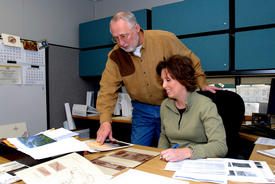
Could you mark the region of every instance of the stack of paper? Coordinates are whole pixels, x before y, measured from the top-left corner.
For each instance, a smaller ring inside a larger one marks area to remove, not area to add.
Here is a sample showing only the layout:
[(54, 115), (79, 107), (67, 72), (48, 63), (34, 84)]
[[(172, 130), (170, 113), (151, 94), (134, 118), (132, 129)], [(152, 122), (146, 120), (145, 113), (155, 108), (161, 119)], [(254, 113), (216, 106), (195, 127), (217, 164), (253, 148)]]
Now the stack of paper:
[(176, 178), (187, 179), (196, 181), (209, 182), (219, 183), (226, 184), (228, 180), (240, 182), (265, 183), (275, 183), (275, 178), (272, 172), (266, 162), (262, 161), (241, 160), (237, 159), (200, 159), (196, 160), (186, 160), (179, 162), (169, 162), (164, 170), (169, 170), (176, 171), (173, 177)]
[(55, 156), (60, 155), (67, 153), (80, 151), (84, 151), (89, 149), (87, 145), (84, 143), (78, 140), (71, 136), (75, 136), (77, 133), (67, 130), (63, 128), (58, 128), (60, 129), (52, 130), (48, 130), (35, 135), (30, 137), (8, 138), (7, 140), (13, 145), (20, 151), (24, 153), (29, 155), (35, 159), (41, 159)]

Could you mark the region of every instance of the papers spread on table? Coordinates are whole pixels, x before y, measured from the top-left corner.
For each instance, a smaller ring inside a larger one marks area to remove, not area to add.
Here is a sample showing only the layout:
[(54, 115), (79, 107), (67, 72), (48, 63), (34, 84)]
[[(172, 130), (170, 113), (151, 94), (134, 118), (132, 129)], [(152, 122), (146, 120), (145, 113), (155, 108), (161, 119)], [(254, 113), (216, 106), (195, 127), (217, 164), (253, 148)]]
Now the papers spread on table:
[(58, 128), (60, 129), (52, 130), (48, 130), (29, 137), (10, 138), (6, 139), (20, 151), (24, 153), (29, 155), (35, 159), (40, 159), (61, 155), (67, 153), (80, 151), (84, 151), (88, 149), (89, 149), (87, 145), (85, 143), (78, 140), (71, 136), (73, 136), (78, 135), (74, 132), (70, 131), (63, 128)]
[(57, 184), (72, 183), (70, 184), (86, 183), (99, 184), (103, 184), (108, 183), (109, 177), (103, 174), (95, 165), (85, 158), (76, 153), (73, 153), (66, 155), (35, 166), (25, 169), (21, 171), (17, 172), (17, 176), (21, 178), (25, 183), (32, 184), (53, 184), (51, 183)]
[(257, 142), (256, 140), (254, 144), (261, 144), (266, 145), (275, 146), (275, 139), (267, 138), (263, 137), (259, 137), (257, 140)]
[(226, 177), (226, 170), (225, 161), (223, 160), (212, 160), (203, 159), (199, 160), (185, 160), (185, 161), (181, 163), (181, 165), (180, 169), (176, 171), (173, 177), (175, 178), (188, 179), (198, 181), (221, 183), (226, 184), (227, 182), (225, 175)]
[(17, 181), (22, 180), (16, 175), (16, 171), (17, 173), (18, 171), (26, 168), (29, 167), (16, 161), (12, 161), (4, 164), (0, 164), (0, 183), (3, 184), (8, 184), (13, 183)]
[(257, 152), (265, 155), (270, 157), (275, 158), (275, 148), (271, 149), (263, 150), (257, 150)]
[(166, 166), (165, 170), (169, 170), (176, 171), (173, 177), (176, 178), (189, 179), (189, 180), (209, 182), (220, 183), (227, 183), (228, 180), (242, 182), (265, 183), (275, 183), (275, 178), (272, 172), (265, 161), (260, 161), (243, 160), (235, 159), (199, 159), (197, 160), (186, 160), (178, 162), (168, 162)]
[(113, 142), (108, 139), (107, 139), (104, 144), (100, 145), (100, 143), (99, 143), (94, 140), (90, 140), (84, 141), (86, 144), (90, 149), (88, 150), (86, 151), (90, 151), (91, 148), (92, 151), (107, 151), (123, 148), (131, 146), (133, 146), (133, 144), (128, 143), (121, 141), (117, 141), (119, 140), (113, 141)]
[(131, 148), (127, 148), (120, 151), (107, 153), (107, 154), (101, 157), (91, 160), (91, 162), (97, 165), (105, 174), (109, 175), (113, 175), (127, 168), (133, 168), (149, 160), (158, 155), (159, 155), (159, 152), (143, 150), (139, 149)]
[(110, 181), (110, 184), (126, 184), (124, 183), (138, 184), (149, 183), (149, 182), (153, 183), (157, 183), (162, 184), (160, 183), (171, 184), (186, 184), (190, 183), (186, 181), (182, 181), (171, 178), (166, 177), (141, 171), (131, 169), (120, 175), (115, 177)]

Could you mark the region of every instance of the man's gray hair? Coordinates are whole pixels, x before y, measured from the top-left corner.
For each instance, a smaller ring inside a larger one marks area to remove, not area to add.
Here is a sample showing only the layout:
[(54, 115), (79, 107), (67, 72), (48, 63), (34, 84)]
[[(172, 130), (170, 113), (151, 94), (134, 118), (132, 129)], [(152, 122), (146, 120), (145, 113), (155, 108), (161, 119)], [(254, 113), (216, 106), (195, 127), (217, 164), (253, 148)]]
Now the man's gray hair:
[(122, 19), (127, 22), (129, 23), (131, 28), (136, 24), (137, 24), (136, 18), (134, 14), (130, 12), (119, 12), (115, 14), (112, 18), (110, 22), (111, 25), (112, 22), (116, 22), (121, 19)]

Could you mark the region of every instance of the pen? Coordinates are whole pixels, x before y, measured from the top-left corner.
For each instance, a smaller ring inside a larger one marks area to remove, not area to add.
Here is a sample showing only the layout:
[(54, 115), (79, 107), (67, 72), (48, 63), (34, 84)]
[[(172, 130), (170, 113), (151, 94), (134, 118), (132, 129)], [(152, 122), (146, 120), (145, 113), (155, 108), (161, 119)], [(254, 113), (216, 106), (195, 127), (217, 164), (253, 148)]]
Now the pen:
[(174, 149), (178, 147), (180, 145), (178, 144), (175, 145), (171, 148)]

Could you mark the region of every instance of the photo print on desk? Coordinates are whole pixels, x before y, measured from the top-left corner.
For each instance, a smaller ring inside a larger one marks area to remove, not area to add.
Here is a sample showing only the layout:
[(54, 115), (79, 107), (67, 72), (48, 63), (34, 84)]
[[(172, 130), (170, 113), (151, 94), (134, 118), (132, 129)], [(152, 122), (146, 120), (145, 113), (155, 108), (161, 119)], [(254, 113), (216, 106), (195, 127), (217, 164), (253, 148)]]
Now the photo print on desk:
[(91, 160), (91, 162), (95, 164), (100, 168), (103, 173), (109, 175), (113, 175), (125, 169), (126, 168), (133, 168), (153, 158), (158, 155), (159, 155), (159, 152), (143, 150), (132, 148), (127, 148), (120, 151), (114, 152), (109, 153), (101, 157)]

